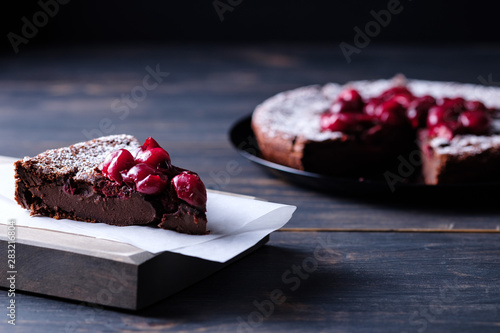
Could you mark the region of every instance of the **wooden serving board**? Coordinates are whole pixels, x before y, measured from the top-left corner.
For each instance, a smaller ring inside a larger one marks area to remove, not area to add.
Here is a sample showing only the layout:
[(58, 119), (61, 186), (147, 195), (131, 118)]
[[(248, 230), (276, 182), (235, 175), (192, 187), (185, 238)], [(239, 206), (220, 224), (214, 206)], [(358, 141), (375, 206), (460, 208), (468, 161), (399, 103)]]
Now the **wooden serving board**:
[[(10, 289), (10, 281), (8, 277), (15, 276), (15, 289), (39, 294), (59, 297), (88, 303), (132, 310), (138, 310), (163, 299), (201, 280), (252, 252), (268, 242), (269, 235), (249, 249), (227, 262), (220, 263), (169, 252), (153, 254), (125, 243), (66, 233), (20, 226), (15, 227), (15, 270), (9, 269), (7, 264), (9, 244), (8, 233), (8, 225), (0, 224), (0, 255), (2, 259), (0, 267), (0, 287)], [(12, 158), (0, 157), (0, 163), (13, 163)], [(6, 220), (9, 216), (1, 216)]]

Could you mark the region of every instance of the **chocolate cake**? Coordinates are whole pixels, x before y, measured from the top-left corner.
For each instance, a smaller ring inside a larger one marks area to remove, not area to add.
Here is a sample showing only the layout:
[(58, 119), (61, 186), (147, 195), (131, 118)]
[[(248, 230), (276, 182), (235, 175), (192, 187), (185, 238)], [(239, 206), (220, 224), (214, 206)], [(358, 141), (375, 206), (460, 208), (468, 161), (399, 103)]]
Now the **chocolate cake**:
[[(500, 180), (498, 169), (500, 165), (500, 88), (448, 82), (436, 82), (417, 80), (408, 80), (400, 75), (390, 80), (356, 81), (342, 85), (333, 83), (303, 87), (275, 95), (256, 107), (252, 117), (252, 127), (263, 158), (293, 168), (332, 176), (383, 179), (389, 181), (413, 181), (423, 178), (426, 184), (439, 184), (477, 182)], [(397, 167), (410, 156), (414, 158), (416, 174), (403, 176)], [(422, 170), (423, 177), (419, 175), (418, 170)]]
[(16, 180), (15, 200), (23, 207), (30, 210), (31, 215), (41, 215), (60, 219), (64, 218), (88, 222), (100, 222), (118, 226), (141, 225), (150, 225), (190, 234), (206, 234), (206, 189), (196, 173), (173, 166), (168, 153), (152, 138), (148, 138), (142, 146), (132, 135), (113, 135), (71, 145), (67, 147), (49, 150), (34, 157), (27, 157), (15, 162)]

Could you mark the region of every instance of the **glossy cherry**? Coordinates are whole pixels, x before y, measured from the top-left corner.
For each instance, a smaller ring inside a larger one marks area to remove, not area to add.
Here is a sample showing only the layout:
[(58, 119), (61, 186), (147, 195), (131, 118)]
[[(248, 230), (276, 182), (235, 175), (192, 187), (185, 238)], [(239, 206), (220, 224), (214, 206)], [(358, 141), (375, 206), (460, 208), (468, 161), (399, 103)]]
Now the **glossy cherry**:
[(432, 107), (431, 107), (428, 112), (427, 121), (427, 125), (430, 129), (431, 128), (439, 124), (447, 122), (453, 120), (454, 114), (452, 110), (443, 105), (437, 105)]
[(439, 104), (444, 108), (450, 110), (453, 114), (457, 114), (465, 110), (465, 99), (461, 97), (456, 97), (454, 98), (444, 98), (437, 104)]
[(369, 116), (364, 114), (350, 113), (332, 113), (328, 112), (321, 115), (320, 121), (321, 131), (331, 131), (348, 132), (346, 133), (360, 131), (368, 125), (372, 123), (373, 118)]
[(342, 112), (361, 112), (363, 108), (364, 104), (363, 100), (361, 96), (357, 90), (350, 88), (341, 91), (338, 96), (336, 100), (332, 105), (330, 109), (333, 113)]
[(439, 137), (444, 138), (448, 140), (450, 140), (454, 137), (455, 133), (453, 126), (454, 127), (455, 127), (453, 123), (449, 123), (445, 124), (446, 123), (441, 123), (429, 129), (429, 136), (432, 137)]
[(146, 150), (154, 148), (159, 148), (161, 147), (156, 140), (155, 141), (152, 137), (148, 137), (145, 141), (143, 145), (142, 144), (141, 149)]
[(409, 89), (405, 86), (396, 86), (386, 90), (380, 94), (380, 98), (387, 100), (394, 96), (399, 95), (405, 95), (412, 99), (413, 95)]
[(368, 115), (377, 117), (381, 114), (377, 114), (377, 107), (384, 101), (380, 98), (375, 98), (377, 97), (369, 99), (364, 108), (364, 113)]
[(483, 135), (488, 134), (490, 130), (491, 126), (491, 119), (489, 115), (485, 111), (477, 110), (473, 110), (471, 111), (466, 111), (460, 114), (458, 118), (458, 124), (460, 131), (468, 134)]
[(338, 131), (343, 132), (351, 129), (352, 125), (350, 122), (346, 121), (349, 117), (347, 115), (340, 113), (334, 113), (329, 112), (321, 114), (320, 123), (321, 131), (334, 131), (332, 132)]
[(166, 187), (168, 183), (167, 175), (163, 174), (162, 170), (170, 167), (170, 156), (153, 138), (149, 137), (145, 141), (141, 147), (134, 149), (132, 153), (125, 149), (121, 149), (110, 153), (105, 159), (102, 165), (102, 171), (104, 176), (120, 184), (124, 182), (130, 187), (135, 187), (138, 192), (153, 195), (161, 193)]
[(403, 105), (402, 105), (395, 100), (391, 99), (378, 106), (379, 110), (381, 110), (376, 112), (380, 114), (379, 117), (380, 121), (385, 124), (391, 126), (395, 126), (403, 124), (407, 122), (407, 119), (405, 114), (406, 110)]
[(123, 180), (122, 177), (121, 172), (129, 169), (133, 167), (135, 163), (134, 159), (132, 155), (128, 150), (124, 149), (119, 149), (121, 150), (114, 151), (107, 155), (102, 165), (102, 169), (103, 175), (114, 181), (121, 184)]
[(171, 181), (174, 188), (176, 192), (178, 198), (184, 201), (193, 206), (198, 207), (205, 207), (207, 199), (206, 189), (203, 183), (198, 175), (189, 171), (185, 171), (175, 176)]
[(135, 161), (138, 163), (144, 163), (154, 168), (161, 167), (169, 167), (171, 162), (169, 154), (161, 147), (156, 147), (152, 148), (149, 148), (145, 150), (143, 149), (136, 154)]
[(137, 181), (136, 185), (136, 189), (138, 192), (150, 195), (156, 195), (162, 193), (165, 189), (168, 183), (165, 179), (159, 175), (149, 174), (144, 179)]
[(393, 96), (390, 99), (395, 101), (405, 107), (408, 107), (410, 103), (414, 100), (414, 97), (412, 95), (404, 94), (397, 94)]
[(329, 109), (330, 112), (335, 113), (358, 113), (362, 112), (362, 107), (353, 107), (353, 103), (348, 102), (341, 100), (340, 100), (333, 102)]
[(477, 110), (486, 111), (487, 109), (485, 105), (480, 101), (474, 100), (470, 100), (472, 101), (466, 101), (465, 104), (465, 108), (468, 110)]
[(159, 172), (157, 169), (153, 168), (147, 164), (143, 163), (142, 163), (134, 165), (131, 169), (125, 172), (122, 172), (123, 181), (128, 185), (132, 186), (138, 182), (138, 181), (142, 180), (151, 174), (158, 174)]
[(406, 111), (406, 115), (410, 121), (413, 128), (417, 128), (425, 126), (428, 113), (429, 109), (436, 104), (435, 100), (432, 96), (427, 95), (414, 99), (408, 106)]
[(342, 90), (337, 98), (338, 101), (343, 101), (349, 109), (356, 110), (362, 110), (364, 104), (363, 99), (359, 93), (356, 89), (346, 89)]

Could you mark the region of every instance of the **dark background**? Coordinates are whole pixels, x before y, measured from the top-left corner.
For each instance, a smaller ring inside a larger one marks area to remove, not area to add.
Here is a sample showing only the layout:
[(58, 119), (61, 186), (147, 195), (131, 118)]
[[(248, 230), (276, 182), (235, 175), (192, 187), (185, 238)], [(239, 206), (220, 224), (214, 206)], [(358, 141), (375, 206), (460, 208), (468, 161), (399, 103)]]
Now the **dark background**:
[[(232, 11), (226, 11), (222, 22), (214, 7), (214, 0), (182, 1), (161, 1), (157, 0), (127, 1), (70, 0), (67, 4), (59, 4), (59, 11), (41, 27), (35, 37), (30, 39), (28, 45), (19, 45), (25, 51), (38, 47), (57, 44), (78, 45), (85, 43), (102, 44), (117, 43), (223, 42), (231, 43), (295, 41), (300, 42), (330, 42), (337, 45), (340, 41), (352, 42), (355, 34), (353, 28), (357, 26), (363, 29), (366, 23), (373, 20), (370, 11), (379, 11), (387, 8), (388, 1), (295, 1), (277, 0), (271, 1), (221, 0), (222, 4), (231, 1), (237, 4)], [(393, 16), (389, 25), (374, 39), (373, 43), (426, 43), (499, 42), (498, 17), (494, 2), (480, 1), (441, 1), (401, 0), (402, 12)], [(39, 1), (16, 1), (5, 4), (0, 15), (2, 41), (0, 47), (3, 52), (14, 52), (6, 35), (11, 32), (21, 35), (23, 16), (33, 23), (33, 16), (41, 9)], [(40, 0), (44, 3), (50, 3), (57, 0)]]

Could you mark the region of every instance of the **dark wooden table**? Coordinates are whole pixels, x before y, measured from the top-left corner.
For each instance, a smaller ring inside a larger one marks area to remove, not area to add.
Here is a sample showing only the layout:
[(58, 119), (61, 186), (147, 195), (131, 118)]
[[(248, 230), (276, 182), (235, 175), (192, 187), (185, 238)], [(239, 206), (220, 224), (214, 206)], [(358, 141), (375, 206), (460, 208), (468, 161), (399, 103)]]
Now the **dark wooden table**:
[[(175, 164), (198, 171), (209, 188), (259, 197), (267, 200), (298, 206), (297, 211), (284, 230), (273, 233), (268, 244), (256, 252), (178, 294), (138, 312), (115, 310), (21, 292), (16, 295), (17, 315), (15, 328), (7, 324), (7, 317), (2, 313), (0, 328), (2, 332), (145, 332), (168, 331), (227, 332), (453, 332), (459, 331), (498, 332), (500, 327), (500, 210), (497, 201), (484, 205), (471, 201), (442, 206), (447, 197), (425, 202), (401, 199), (396, 196), (359, 198), (333, 193), (324, 193), (290, 184), (266, 172), (237, 153), (228, 140), (228, 131), (235, 122), (250, 113), (256, 105), (277, 92), (309, 84), (390, 77), (399, 72), (412, 78), (456, 81), (500, 86), (500, 45), (426, 46), (369, 46), (347, 63), (337, 45), (193, 45), (56, 48), (0, 56), (0, 155), (20, 157), (81, 141), (98, 134), (129, 133), (143, 139), (152, 135), (169, 151)], [(7, 292), (0, 289), (0, 303), (6, 314)], [(156, 80), (143, 80), (150, 71), (161, 71)]]

